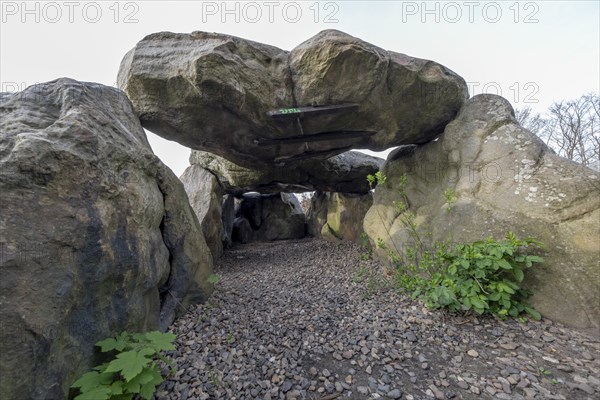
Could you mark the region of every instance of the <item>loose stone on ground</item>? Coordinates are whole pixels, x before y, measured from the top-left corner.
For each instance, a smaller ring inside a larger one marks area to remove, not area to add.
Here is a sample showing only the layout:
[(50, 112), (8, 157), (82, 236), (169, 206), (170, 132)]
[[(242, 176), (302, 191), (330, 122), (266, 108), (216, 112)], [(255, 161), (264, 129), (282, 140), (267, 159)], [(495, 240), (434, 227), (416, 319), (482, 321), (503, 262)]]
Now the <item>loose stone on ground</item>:
[(490, 317), (454, 315), (428, 309), (384, 283), (382, 267), (375, 262), (362, 260), (360, 246), (346, 243), (336, 244), (314, 239), (241, 245), (225, 252), (217, 271), (221, 279), (208, 303), (196, 306), (170, 328), (177, 336), (177, 350), (170, 353), (179, 371), (158, 388), (157, 399), (326, 399), (537, 399), (597, 399), (600, 389), (600, 345), (597, 334), (576, 331), (550, 321), (520, 323), (514, 320), (501, 321)]

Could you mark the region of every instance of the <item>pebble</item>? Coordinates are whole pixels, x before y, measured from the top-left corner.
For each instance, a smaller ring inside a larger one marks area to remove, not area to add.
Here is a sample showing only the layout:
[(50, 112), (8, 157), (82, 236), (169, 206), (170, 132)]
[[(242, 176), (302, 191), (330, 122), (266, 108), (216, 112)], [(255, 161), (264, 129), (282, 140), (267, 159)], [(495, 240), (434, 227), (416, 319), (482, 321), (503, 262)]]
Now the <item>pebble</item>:
[(358, 393), (365, 396), (369, 394), (369, 390), (368, 387), (362, 386), (358, 386), (356, 389)]
[(466, 353), (470, 356), (474, 358), (478, 357), (479, 355), (479, 354), (476, 350), (472, 349), (471, 349)]
[[(523, 323), (509, 319), (502, 321), (491, 317), (449, 313), (429, 309), (385, 283), (385, 268), (374, 260), (361, 260), (362, 247), (348, 243), (335, 244), (313, 239), (233, 246), (216, 262), (215, 271), (221, 278), (208, 302), (194, 306), (168, 329), (177, 335), (176, 350), (164, 353), (173, 360), (178, 371), (157, 387), (156, 400), (209, 399), (235, 399), (296, 400), (328, 398), (369, 400), (402, 398), (409, 400), (468, 398), (571, 400), (596, 397), (600, 388), (599, 338), (551, 322), (527, 320)], [(369, 270), (375, 280), (375, 289), (365, 280), (359, 281), (356, 276)]]

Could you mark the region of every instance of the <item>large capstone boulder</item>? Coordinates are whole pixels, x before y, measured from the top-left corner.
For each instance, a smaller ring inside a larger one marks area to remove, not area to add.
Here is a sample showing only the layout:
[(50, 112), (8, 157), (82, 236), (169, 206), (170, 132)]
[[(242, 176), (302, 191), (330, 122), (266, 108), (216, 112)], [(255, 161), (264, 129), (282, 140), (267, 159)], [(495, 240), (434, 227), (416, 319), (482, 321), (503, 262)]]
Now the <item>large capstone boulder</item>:
[(61, 79), (29, 87), (22, 92), (3, 97), (0, 103), (0, 225), (2, 233), (0, 237), (0, 323), (2, 335), (0, 342), (0, 399), (65, 399), (72, 382), (96, 364), (94, 343), (123, 331), (135, 332), (166, 328), (189, 304), (205, 300), (213, 290), (208, 280), (212, 270), (212, 258), (182, 184), (172, 172), (153, 153), (129, 100), (120, 90), (96, 84)]
[(285, 192), (295, 193), (318, 190), (322, 191), (352, 193), (367, 193), (370, 189), (367, 179), (368, 175), (377, 173), (383, 164), (383, 159), (354, 151), (343, 153), (324, 160), (320, 159), (315, 159), (300, 161), (284, 168), (271, 167), (259, 168), (247, 168), (236, 164), (222, 157), (203, 151), (192, 151), (190, 158), (190, 164), (199, 166), (209, 171), (217, 177), (226, 192), (239, 196), (248, 192), (272, 193)]
[(222, 220), (223, 202), (223, 190), (216, 176), (205, 169), (197, 165), (191, 165), (184, 172), (180, 178), (188, 195), (191, 205), (202, 227), (204, 237), (214, 259), (221, 257), (224, 247), (230, 242)]
[(308, 158), (327, 158), (354, 148), (381, 150), (403, 144), (424, 143), (439, 135), (456, 114), (468, 96), (466, 82), (449, 69), (437, 63), (387, 51), (339, 31), (325, 30), (289, 52), (270, 46), (223, 34), (200, 32), (185, 34), (162, 32), (147, 36), (125, 55), (118, 74), (118, 84), (130, 97), (144, 127), (159, 135), (192, 148), (217, 154), (245, 167), (256, 168), (286, 164)]
[(402, 250), (415, 242), (402, 222), (397, 204), (406, 197), (410, 212), (414, 213), (417, 230), (423, 239), (432, 242), (470, 242), (491, 236), (501, 240), (509, 230), (521, 237), (534, 237), (545, 244), (544, 263), (526, 271), (525, 283), (533, 292), (532, 305), (548, 318), (582, 328), (600, 326), (600, 264), (598, 241), (600, 234), (600, 178), (597, 172), (558, 156), (533, 134), (518, 125), (509, 101), (494, 95), (479, 95), (467, 102), (456, 120), (449, 124), (439, 140), (420, 146), (401, 147), (390, 154), (382, 170), (388, 181), (376, 188), (373, 205), (365, 217), (364, 229), (374, 242), (381, 238), (389, 248)]
[(246, 193), (241, 199), (233, 228), (233, 240), (238, 242), (245, 243), (256, 241), (264, 242), (268, 241), (294, 239), (303, 238), (306, 234), (306, 226), (305, 215), (298, 200), (294, 194), (288, 193), (282, 193), (263, 195), (256, 193)]
[(310, 207), (307, 213), (307, 230), (310, 235), (314, 237), (321, 237), (327, 240), (334, 241), (342, 240), (360, 243), (363, 232), (363, 220), (373, 201), (371, 192), (364, 194), (319, 192), (315, 192), (311, 198)]

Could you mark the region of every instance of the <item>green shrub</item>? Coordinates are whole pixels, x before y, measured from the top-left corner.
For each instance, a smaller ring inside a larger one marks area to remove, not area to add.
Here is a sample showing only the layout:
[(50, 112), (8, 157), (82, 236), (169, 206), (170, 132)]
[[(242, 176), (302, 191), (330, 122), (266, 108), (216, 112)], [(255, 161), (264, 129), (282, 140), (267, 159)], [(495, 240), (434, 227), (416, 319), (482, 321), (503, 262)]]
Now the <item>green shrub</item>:
[[(524, 278), (524, 270), (535, 264), (543, 261), (541, 257), (527, 254), (527, 250), (533, 247), (540, 247), (542, 244), (531, 238), (519, 239), (511, 232), (507, 233), (506, 238), (498, 241), (491, 238), (471, 243), (435, 243), (428, 247), (417, 230), (416, 218), (409, 208), (408, 198), (406, 194), (407, 176), (403, 174), (394, 184), (399, 196), (400, 200), (393, 203), (399, 221), (405, 228), (411, 243), (399, 250), (389, 233), (393, 249), (388, 247), (382, 238), (377, 238), (376, 245), (385, 250), (391, 262), (396, 268), (396, 283), (399, 288), (412, 294), (414, 298), (421, 298), (429, 308), (445, 308), (451, 311), (473, 311), (479, 314), (488, 313), (504, 318), (508, 316), (517, 317), (524, 312), (539, 320), (540, 314), (524, 302), (530, 294), (520, 286)], [(443, 194), (450, 212), (458, 197), (454, 189), (448, 188)], [(386, 183), (387, 177), (379, 172), (374, 175), (370, 175), (366, 178), (372, 188), (375, 183)]]
[(172, 367), (172, 362), (159, 353), (164, 350), (175, 350), (173, 343), (176, 337), (173, 333), (152, 332), (132, 334), (124, 332), (114, 338), (110, 338), (97, 342), (96, 346), (100, 347), (102, 352), (114, 352), (115, 356), (111, 361), (98, 366), (78, 379), (71, 387), (78, 389), (80, 393), (74, 400), (131, 400), (138, 394), (144, 399), (151, 400), (156, 388), (164, 380), (154, 359), (159, 358)]
[(520, 240), (510, 231), (504, 240), (497, 241), (492, 238), (467, 244), (457, 244), (450, 246), (442, 246), (441, 250), (426, 260), (427, 268), (431, 273), (431, 279), (415, 279), (413, 296), (423, 299), (429, 308), (446, 308), (452, 311), (465, 310), (472, 310), (479, 314), (488, 313), (494, 314), (502, 318), (509, 316), (517, 317), (525, 311), (535, 319), (540, 319), (540, 314), (524, 302), (530, 293), (521, 287), (524, 276), (524, 270), (544, 260), (538, 256), (525, 254), (528, 248), (541, 245), (531, 238)]

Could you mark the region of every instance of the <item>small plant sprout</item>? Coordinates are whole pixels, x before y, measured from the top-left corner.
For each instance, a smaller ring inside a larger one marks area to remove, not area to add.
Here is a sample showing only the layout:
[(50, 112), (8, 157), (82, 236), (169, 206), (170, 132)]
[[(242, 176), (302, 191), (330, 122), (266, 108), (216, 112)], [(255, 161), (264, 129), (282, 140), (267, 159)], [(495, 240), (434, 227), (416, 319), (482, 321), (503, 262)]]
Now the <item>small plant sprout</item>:
[(367, 175), (367, 182), (369, 183), (370, 189), (373, 189), (375, 184), (380, 185), (380, 184), (384, 184), (387, 180), (387, 178), (381, 171), (377, 171), (374, 175), (371, 174)]
[(448, 206), (446, 210), (447, 212), (451, 212), (452, 210), (452, 205), (456, 202), (458, 198), (456, 193), (453, 189), (449, 188), (447, 188), (444, 192), (444, 197)]

